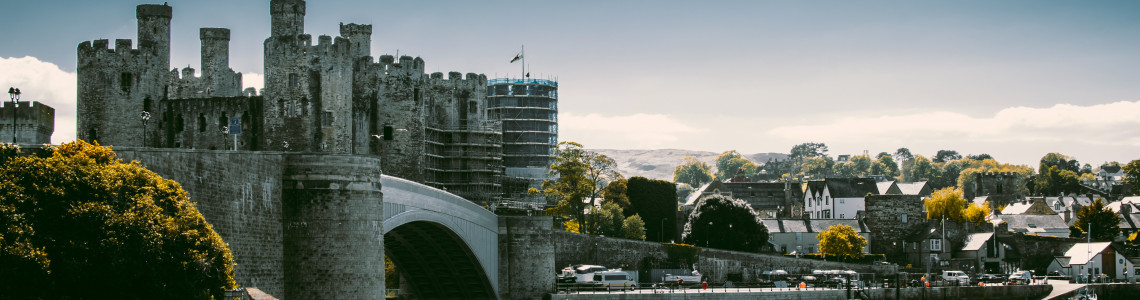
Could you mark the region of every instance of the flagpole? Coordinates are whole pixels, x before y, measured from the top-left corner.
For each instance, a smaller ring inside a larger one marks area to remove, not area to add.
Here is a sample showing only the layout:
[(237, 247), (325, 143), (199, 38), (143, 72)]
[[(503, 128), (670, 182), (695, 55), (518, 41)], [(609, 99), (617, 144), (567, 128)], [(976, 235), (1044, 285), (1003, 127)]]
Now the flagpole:
[(524, 85), (525, 83), (526, 64), (525, 59), (525, 45), (521, 45), (521, 49), (520, 53), (522, 58), (522, 62), (521, 66), (522, 70), (522, 73), (520, 73), (521, 80), (522, 78)]

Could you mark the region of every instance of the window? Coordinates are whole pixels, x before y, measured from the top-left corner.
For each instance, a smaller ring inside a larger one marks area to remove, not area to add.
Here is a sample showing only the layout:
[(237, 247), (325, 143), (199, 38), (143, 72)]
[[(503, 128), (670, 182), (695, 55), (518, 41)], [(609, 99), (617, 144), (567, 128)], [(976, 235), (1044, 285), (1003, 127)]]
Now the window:
[(298, 80), (298, 75), (294, 73), (290, 73), (288, 76), (289, 80), (289, 87), (291, 88), (296, 87), (300, 84), (298, 84), (299, 78)]
[(931, 245), (930, 248), (931, 251), (941, 251), (942, 249), (942, 240), (938, 239), (931, 239), (930, 242)]
[(383, 129), (383, 140), (392, 140), (393, 138), (393, 127), (390, 125), (386, 125)]
[(120, 87), (123, 92), (130, 92), (133, 81), (133, 76), (131, 73), (127, 73), (123, 72), (125, 73), (121, 73)]
[(830, 204), (830, 200), (829, 196), (824, 196), (824, 202), (825, 206), (826, 204)]
[(845, 203), (845, 198), (842, 198), (838, 199), (839, 203), (841, 204)]
[(203, 114), (199, 114), (198, 121), (198, 128), (199, 132), (204, 132), (206, 127), (206, 119), (205, 119)]
[(846, 218), (845, 217), (845, 214), (841, 213), (840, 215), (839, 213), (839, 218), (842, 219)]
[(801, 241), (802, 239), (802, 233), (798, 232), (796, 234), (796, 239), (797, 241)]
[(908, 221), (908, 215), (906, 214), (901, 214), (901, 222), (903, 223), (907, 223)]
[(321, 124), (322, 122), (322, 127), (332, 127), (333, 119), (333, 112), (331, 111), (324, 111), (322, 115), (322, 117)]

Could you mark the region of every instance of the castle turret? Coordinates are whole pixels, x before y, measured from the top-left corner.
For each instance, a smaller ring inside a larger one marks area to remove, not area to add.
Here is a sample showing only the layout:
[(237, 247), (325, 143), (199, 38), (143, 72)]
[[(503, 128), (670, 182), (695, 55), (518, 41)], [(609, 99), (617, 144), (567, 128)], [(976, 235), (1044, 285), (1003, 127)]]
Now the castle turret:
[(304, 32), (305, 1), (299, 0), (270, 0), (272, 37), (294, 36), (299, 35)]
[(372, 31), (372, 25), (356, 24), (346, 24), (340, 23), (340, 35), (343, 37), (348, 38), (351, 43), (350, 49), (350, 53), (353, 58), (357, 58), (366, 56), (370, 56), (370, 42)]
[(172, 16), (172, 8), (167, 5), (145, 4), (137, 6), (136, 11), (136, 15), (138, 22), (137, 32), (140, 50), (151, 52), (160, 61), (168, 62), (163, 66), (163, 71), (169, 68), (170, 42), (170, 24)]
[(207, 96), (214, 96), (229, 97), (241, 95), (241, 73), (236, 73), (230, 68), (228, 63), (230, 30), (225, 28), (200, 28), (201, 48), (201, 63), (204, 88)]

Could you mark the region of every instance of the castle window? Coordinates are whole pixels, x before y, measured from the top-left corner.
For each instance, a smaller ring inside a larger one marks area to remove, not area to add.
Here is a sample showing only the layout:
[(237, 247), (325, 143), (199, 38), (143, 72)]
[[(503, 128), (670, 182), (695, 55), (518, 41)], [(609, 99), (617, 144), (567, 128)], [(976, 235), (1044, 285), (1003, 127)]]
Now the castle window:
[(327, 110), (323, 112), (322, 117), (321, 124), (322, 122), (322, 127), (332, 127), (333, 117), (333, 115), (332, 111)]
[(124, 72), (125, 73), (121, 73), (120, 87), (123, 92), (128, 92), (128, 94), (131, 90), (131, 89), (133, 78), (132, 74)]
[(175, 119), (175, 126), (176, 132), (182, 132), (184, 128), (184, 123), (183, 118), (181, 114), (178, 114)]
[(90, 128), (88, 131), (88, 140), (92, 142), (92, 143), (97, 142), (98, 138), (97, 131), (98, 130), (94, 128)]
[(908, 215), (906, 214), (901, 214), (901, 222), (903, 223), (907, 223), (908, 221)]
[(205, 119), (203, 114), (199, 114), (198, 121), (198, 128), (199, 132), (204, 132), (206, 128), (206, 119)]
[(145, 99), (144, 97), (144, 104), (143, 102), (144, 107), (143, 110), (149, 112), (151, 111), (151, 107), (152, 101), (150, 97), (146, 97)]
[(478, 110), (477, 103), (474, 101), (469, 101), (468, 105), (469, 113), (473, 114), (477, 113), (477, 108)]
[(385, 125), (383, 131), (383, 140), (392, 140), (393, 138), (393, 127), (390, 125)]
[(289, 87), (292, 88), (297, 87), (298, 85), (298, 75), (294, 73), (290, 73), (288, 76), (289, 80)]

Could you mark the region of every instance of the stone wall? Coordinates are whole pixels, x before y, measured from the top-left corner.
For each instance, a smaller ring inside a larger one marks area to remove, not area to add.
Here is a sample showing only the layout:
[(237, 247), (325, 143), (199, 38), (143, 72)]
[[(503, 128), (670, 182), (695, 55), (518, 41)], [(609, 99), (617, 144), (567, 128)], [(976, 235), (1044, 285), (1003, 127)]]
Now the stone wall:
[[(667, 258), (664, 246), (659, 243), (577, 234), (554, 229), (552, 236), (555, 249), (555, 265), (550, 268), (551, 273), (563, 267), (578, 264), (598, 264), (612, 268), (637, 269), (642, 260), (651, 257), (663, 261)], [(777, 255), (761, 254), (711, 249), (702, 249), (695, 267), (713, 282), (725, 281), (728, 274), (741, 274), (743, 281), (751, 281), (760, 271), (781, 269), (793, 273), (808, 273), (817, 269), (848, 269), (863, 273), (892, 274), (898, 270), (893, 266), (877, 266), (792, 258)]]
[(16, 130), (15, 143), (36, 145), (51, 144), (50, 138), (54, 132), (54, 108), (38, 102), (24, 100), (19, 103), (18, 108), (8, 101), (4, 101), (0, 106), (0, 141), (12, 143), (13, 118), (15, 118), (15, 126)]
[(125, 161), (137, 160), (145, 167), (167, 179), (176, 181), (187, 191), (191, 200), (196, 202), (198, 209), (229, 246), (236, 262), (235, 276), (240, 286), (253, 286), (274, 295), (284, 295), (284, 279), (282, 239), (282, 180), (284, 156), (278, 153), (130, 148), (116, 147), (115, 152)]
[(499, 288), (501, 299), (529, 299), (538, 298), (545, 293), (554, 289), (555, 274), (550, 267), (555, 264), (555, 250), (553, 241), (550, 237), (552, 233), (552, 219), (548, 217), (514, 217), (500, 216), (499, 221), (499, 283)]
[(1053, 285), (1015, 285), (1013, 286), (992, 286), (980, 287), (976, 286), (962, 287), (911, 288), (904, 288), (872, 289), (865, 292), (869, 299), (876, 300), (903, 299), (959, 299), (963, 300), (974, 299), (1000, 300), (1004, 299), (1015, 300), (1043, 299), (1052, 291)]
[(903, 256), (900, 244), (906, 236), (912, 233), (914, 228), (924, 223), (926, 218), (922, 208), (923, 204), (922, 197), (917, 195), (867, 195), (865, 199), (865, 222), (870, 233), (869, 245), (871, 253), (878, 253), (887, 254), (887, 257), (901, 260)]

